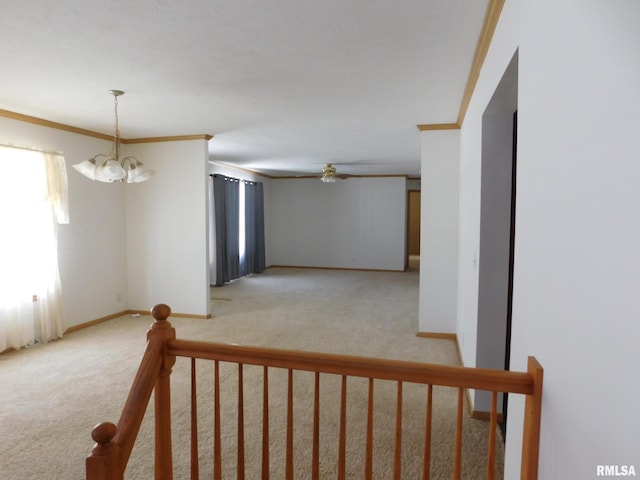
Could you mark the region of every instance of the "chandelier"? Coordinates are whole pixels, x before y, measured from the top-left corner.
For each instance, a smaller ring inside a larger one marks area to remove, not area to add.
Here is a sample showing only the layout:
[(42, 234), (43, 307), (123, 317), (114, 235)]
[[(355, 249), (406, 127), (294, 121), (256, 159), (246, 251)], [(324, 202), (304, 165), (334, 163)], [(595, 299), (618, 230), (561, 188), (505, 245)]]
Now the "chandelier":
[(322, 170), (322, 175), (320, 178), (322, 182), (327, 183), (335, 183), (336, 181), (336, 171), (335, 167), (332, 166), (332, 164), (327, 164)]
[(155, 173), (154, 171), (145, 167), (137, 158), (130, 156), (120, 159), (120, 149), (121, 145), (118, 117), (118, 97), (126, 93), (119, 90), (109, 90), (108, 93), (114, 96), (115, 108), (115, 131), (113, 143), (109, 155), (102, 154), (98, 154), (91, 158), (74, 165), (73, 168), (89, 179), (108, 183), (116, 181), (131, 183), (137, 183), (145, 181), (152, 177)]

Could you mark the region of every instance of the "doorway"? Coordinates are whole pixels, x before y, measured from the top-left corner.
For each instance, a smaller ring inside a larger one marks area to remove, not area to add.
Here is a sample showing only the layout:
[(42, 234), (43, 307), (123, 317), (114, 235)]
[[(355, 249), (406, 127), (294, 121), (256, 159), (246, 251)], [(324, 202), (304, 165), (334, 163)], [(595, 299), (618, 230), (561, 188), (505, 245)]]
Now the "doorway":
[(420, 240), (421, 190), (408, 190), (407, 213), (407, 244), (406, 248), (407, 254), (405, 265), (405, 270), (410, 270), (419, 269), (420, 249)]
[[(517, 154), (517, 111), (513, 113), (512, 128), (512, 154), (511, 177), (511, 199), (509, 229), (509, 260), (508, 267), (507, 308), (505, 340), (505, 351), (504, 370), (509, 371), (510, 367), (511, 337), (513, 306), (514, 261), (515, 251), (516, 205)], [(502, 419), (500, 423), (504, 439), (506, 440), (507, 417), (508, 403), (508, 394), (503, 394), (502, 411)]]
[[(478, 305), (476, 357), (476, 367), (503, 370), (509, 370), (513, 296), (514, 284), (513, 280), (516, 225), (516, 201), (517, 103), (518, 57), (516, 52), (485, 111), (482, 120), (481, 200), (480, 211), (480, 239), (478, 277)], [(474, 410), (481, 412), (490, 412), (491, 397), (489, 393), (476, 391), (474, 397)], [(507, 395), (501, 395), (498, 406), (503, 432), (506, 439), (506, 422), (508, 402)]]

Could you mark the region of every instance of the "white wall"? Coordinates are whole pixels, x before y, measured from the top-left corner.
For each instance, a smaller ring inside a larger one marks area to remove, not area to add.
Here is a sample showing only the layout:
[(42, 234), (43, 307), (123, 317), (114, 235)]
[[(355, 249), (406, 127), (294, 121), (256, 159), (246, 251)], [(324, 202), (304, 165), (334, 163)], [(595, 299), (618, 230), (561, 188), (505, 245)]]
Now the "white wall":
[[(637, 251), (640, 240), (640, 166), (637, 136), (640, 126), (637, 108), (640, 103), (640, 65), (637, 48), (640, 43), (640, 3), (634, 0), (538, 2), (507, 0), (461, 132), (460, 276), (458, 334), (467, 336), (463, 354), (466, 365), (473, 365), (477, 306), (478, 271), (473, 262), (479, 245), (481, 130), (481, 116), (516, 48), (519, 52), (517, 216), (513, 323), (511, 360), (513, 370), (525, 370), (527, 355), (535, 355), (545, 369), (539, 479), (595, 478), (597, 464), (634, 464), (640, 470), (640, 452), (637, 447), (640, 417), (637, 406), (640, 393), (637, 369), (640, 364), (638, 305), (640, 258)], [(510, 397), (505, 479), (519, 478), (522, 402)]]
[(327, 185), (316, 179), (272, 179), (271, 186), (268, 219), (270, 231), (266, 244), (268, 263), (274, 265), (393, 270), (404, 270), (406, 243), (406, 177), (380, 177), (376, 178), (352, 178)]
[(126, 296), (125, 214), (124, 184), (106, 184), (89, 180), (72, 169), (71, 165), (87, 159), (98, 153), (109, 153), (110, 142), (90, 137), (0, 117), (0, 143), (17, 145), (64, 153), (68, 173), (70, 224), (58, 226), (58, 247), (60, 276), (68, 326), (73, 326), (122, 311), (127, 309)]
[(307, 266), (338, 268), (404, 270), (406, 242), (406, 198), (407, 180), (403, 177), (359, 178), (340, 180), (334, 184), (325, 184), (316, 179), (288, 179), (270, 178), (211, 162), (209, 173), (218, 173), (241, 179), (263, 182), (264, 188), (266, 265)]
[(147, 310), (157, 303), (168, 303), (176, 313), (209, 315), (207, 236), (207, 142), (203, 140), (124, 145), (123, 152), (137, 156), (158, 174), (143, 184), (104, 183), (91, 181), (72, 169), (72, 165), (100, 153), (109, 153), (111, 142), (47, 127), (0, 117), (0, 143), (64, 152), (68, 173), (70, 224), (58, 226), (59, 268), (68, 326), (74, 326), (130, 309)]
[(209, 295), (207, 235), (208, 228), (207, 163), (207, 142), (203, 140), (180, 141), (125, 145), (124, 154), (137, 156), (147, 167), (156, 170), (156, 175), (147, 182), (126, 185), (127, 221), (128, 301), (130, 309), (148, 310), (158, 303), (167, 303), (177, 313), (200, 315), (209, 315)]
[(451, 333), (455, 331), (457, 303), (458, 219), (459, 174), (459, 130), (422, 131), (421, 190), (421, 218), (419, 332)]

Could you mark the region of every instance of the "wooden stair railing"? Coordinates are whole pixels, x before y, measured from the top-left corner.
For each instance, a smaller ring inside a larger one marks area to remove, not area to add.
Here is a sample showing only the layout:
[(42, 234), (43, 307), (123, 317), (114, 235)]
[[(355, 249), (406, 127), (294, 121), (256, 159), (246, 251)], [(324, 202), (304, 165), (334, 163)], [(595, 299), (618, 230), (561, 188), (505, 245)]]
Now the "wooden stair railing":
[(148, 344), (117, 427), (111, 423), (101, 423), (91, 432), (96, 445), (86, 461), (86, 480), (123, 480), (125, 469), (151, 395), (155, 389), (155, 480), (173, 480), (171, 434), (170, 375), (176, 356), (191, 358), (191, 479), (199, 479), (195, 359), (214, 361), (214, 439), (213, 472), (214, 480), (222, 479), (220, 397), (220, 361), (238, 364), (238, 426), (237, 479), (244, 479), (243, 365), (263, 366), (262, 479), (269, 479), (269, 451), (268, 368), (278, 368), (288, 370), (285, 475), (286, 480), (294, 479), (293, 448), (293, 371), (311, 371), (315, 374), (311, 471), (305, 478), (319, 479), (319, 390), (320, 374), (334, 374), (342, 377), (340, 400), (337, 479), (345, 479), (346, 446), (346, 392), (347, 377), (360, 377), (368, 379), (368, 401), (364, 475), (365, 479), (373, 478), (372, 461), (374, 380), (389, 380), (397, 382), (393, 480), (401, 479), (403, 383), (425, 384), (427, 389), (422, 479), (430, 479), (432, 400), (433, 386), (455, 387), (458, 391), (453, 476), (456, 480), (461, 478), (462, 424), (465, 389), (470, 388), (492, 392), (492, 407), (490, 415), (486, 478), (493, 479), (496, 471), (495, 456), (498, 392), (526, 395), (521, 467), (521, 479), (537, 480), (543, 369), (534, 357), (529, 357), (527, 372), (500, 371), (351, 356), (285, 350), (176, 339), (175, 331), (167, 320), (172, 310), (162, 303), (151, 310), (155, 321), (148, 333)]
[(151, 312), (155, 320), (147, 334), (148, 343), (119, 421), (118, 426), (108, 422), (101, 423), (94, 428), (91, 434), (96, 444), (86, 461), (86, 480), (122, 480), (127, 463), (132, 450), (152, 393), (155, 387), (156, 468), (155, 480), (172, 480), (171, 434), (169, 376), (176, 358), (166, 353), (168, 340), (175, 339), (175, 331), (167, 320), (171, 311), (169, 307), (161, 304), (154, 307)]

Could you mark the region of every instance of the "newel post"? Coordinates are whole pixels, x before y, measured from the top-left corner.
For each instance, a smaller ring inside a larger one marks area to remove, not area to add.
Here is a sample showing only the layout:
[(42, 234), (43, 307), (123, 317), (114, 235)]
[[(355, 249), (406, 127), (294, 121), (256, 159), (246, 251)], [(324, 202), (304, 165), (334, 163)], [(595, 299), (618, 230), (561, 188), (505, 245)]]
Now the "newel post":
[(533, 381), (533, 391), (531, 395), (526, 396), (525, 404), (523, 438), (521, 467), (521, 479), (526, 480), (537, 480), (538, 476), (538, 467), (540, 435), (542, 400), (543, 368), (534, 357), (529, 357), (527, 370)]
[(170, 306), (160, 304), (153, 307), (151, 313), (155, 320), (147, 334), (148, 341), (154, 337), (160, 337), (165, 345), (163, 363), (155, 388), (155, 480), (173, 480), (173, 475), (171, 427), (170, 379), (172, 368), (175, 363), (175, 356), (166, 354), (166, 342), (176, 338), (175, 330), (167, 320), (171, 312)]
[(115, 424), (108, 422), (99, 423), (92, 431), (91, 436), (96, 443), (91, 453), (86, 460), (86, 480), (123, 480), (123, 472), (121, 471), (122, 457), (120, 447), (112, 440), (116, 433), (117, 429)]

